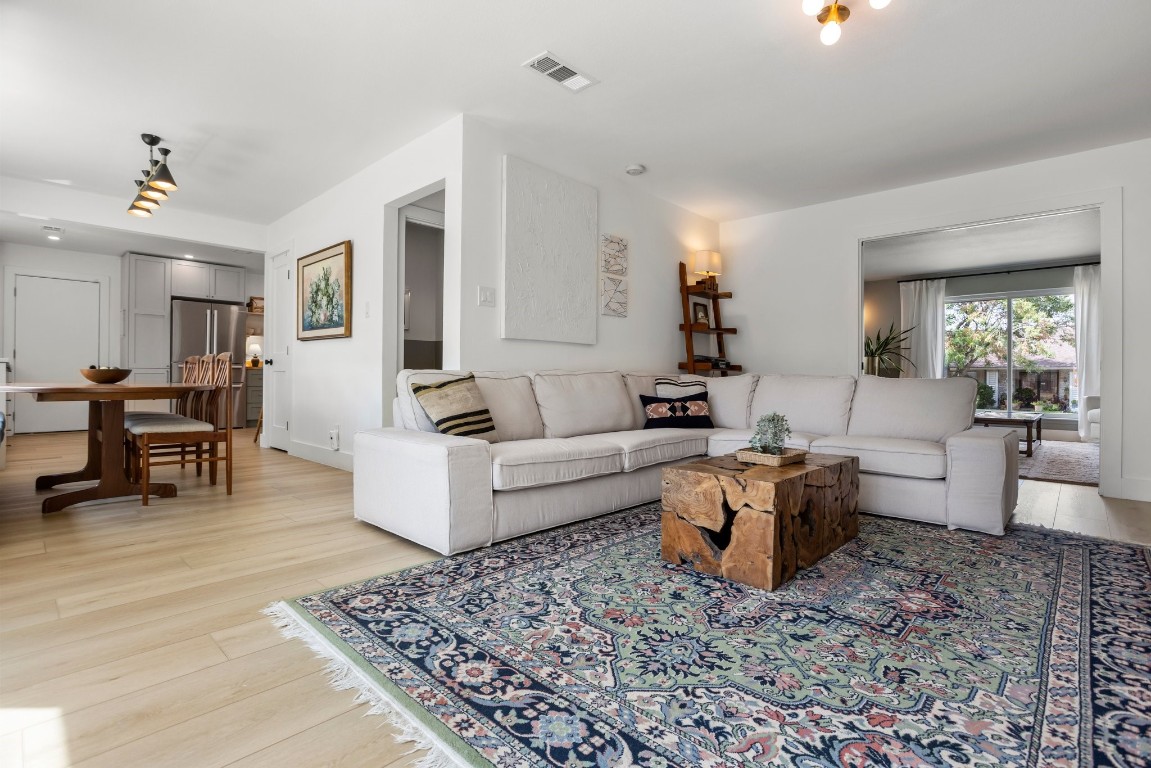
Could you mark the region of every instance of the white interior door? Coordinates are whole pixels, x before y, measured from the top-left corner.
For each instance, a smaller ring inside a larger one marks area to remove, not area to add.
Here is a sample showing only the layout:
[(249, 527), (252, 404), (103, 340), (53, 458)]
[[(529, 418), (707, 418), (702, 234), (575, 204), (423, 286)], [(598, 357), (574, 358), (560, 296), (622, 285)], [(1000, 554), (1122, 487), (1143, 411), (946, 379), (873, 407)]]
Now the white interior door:
[(263, 432), (267, 446), (287, 451), (290, 446), (291, 387), (291, 346), (295, 336), (296, 300), (292, 273), (293, 261), (290, 253), (286, 252), (273, 257), (270, 278), (270, 296), (266, 304), (271, 314), (265, 317), (264, 413)]
[[(79, 369), (108, 363), (101, 349), (101, 287), (98, 281), (19, 274), (15, 276), (13, 370), (15, 382), (82, 382)], [(17, 395), (15, 399), (15, 431), (21, 433), (87, 430), (88, 403), (38, 403), (29, 395)]]

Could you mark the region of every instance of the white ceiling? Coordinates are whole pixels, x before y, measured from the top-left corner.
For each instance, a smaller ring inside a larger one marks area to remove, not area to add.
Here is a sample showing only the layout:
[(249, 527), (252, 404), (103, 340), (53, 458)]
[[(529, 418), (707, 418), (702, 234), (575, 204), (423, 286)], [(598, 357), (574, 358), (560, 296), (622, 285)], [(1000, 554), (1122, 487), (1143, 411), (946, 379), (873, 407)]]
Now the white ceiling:
[(974, 224), (865, 241), (862, 245), (864, 280), (879, 280), (976, 272), (982, 269), (1001, 269), (1072, 263), (1098, 259), (1101, 252), (1100, 210), (1092, 208), (1009, 220)]
[[(721, 221), (1144, 138), (1151, 135), (1151, 100), (1135, 93), (1151, 79), (1151, 50), (1142, 21), (1125, 22), (1122, 4), (1056, 0), (1039, 6), (990, 0), (921, 3), (899, 0), (879, 12), (856, 0), (838, 46), (821, 46), (816, 21), (800, 12), (800, 0), (627, 0), (584, 0), (572, 7), (533, 0), (341, 0), (262, 0), (141, 3), (129, 0), (3, 0), (0, 22), (0, 167), (5, 175), (28, 179), (69, 179), (77, 189), (130, 198), (147, 154), (139, 133), (158, 133), (173, 150), (170, 165), (182, 189), (165, 205), (267, 224), (452, 116), (466, 112), (568, 151), (592, 171), (614, 173), (650, 193)], [(601, 82), (578, 95), (519, 65), (545, 48)], [(621, 170), (634, 161), (648, 165), (648, 174), (630, 180)]]
[[(9, 212), (0, 211), (0, 240), (16, 243), (84, 253), (117, 256), (130, 252), (177, 258), (193, 258), (204, 262), (244, 267), (252, 271), (264, 272), (263, 253), (223, 247), (72, 222), (56, 220), (43, 221), (19, 216)], [(49, 240), (42, 228), (46, 225), (66, 230), (59, 240)]]

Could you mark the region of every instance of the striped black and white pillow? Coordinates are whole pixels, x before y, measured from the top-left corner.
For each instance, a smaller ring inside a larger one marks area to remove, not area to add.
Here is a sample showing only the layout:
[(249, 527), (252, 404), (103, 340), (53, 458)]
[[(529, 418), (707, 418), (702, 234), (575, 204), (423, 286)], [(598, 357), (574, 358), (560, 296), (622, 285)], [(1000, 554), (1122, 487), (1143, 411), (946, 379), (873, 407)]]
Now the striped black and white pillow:
[(473, 375), (432, 384), (411, 384), (413, 394), (439, 432), (445, 434), (477, 438), (493, 443), (500, 441), (492, 418)]
[(707, 393), (706, 382), (696, 381), (682, 381), (673, 377), (659, 377), (654, 380), (656, 396), (662, 398), (682, 398)]

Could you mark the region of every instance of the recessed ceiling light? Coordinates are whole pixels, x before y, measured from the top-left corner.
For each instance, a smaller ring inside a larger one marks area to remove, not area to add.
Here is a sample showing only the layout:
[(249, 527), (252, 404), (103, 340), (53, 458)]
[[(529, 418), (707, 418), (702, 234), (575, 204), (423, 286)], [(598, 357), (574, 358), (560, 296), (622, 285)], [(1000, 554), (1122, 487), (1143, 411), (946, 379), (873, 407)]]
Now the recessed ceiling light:
[(184, 258), (189, 259), (194, 259), (195, 257), (194, 255), (190, 254), (184, 254)]
[(62, 227), (46, 226), (42, 226), (42, 230), (48, 239), (56, 241), (60, 240), (65, 231)]
[(58, 241), (62, 238), (61, 237), (57, 235), (49, 235), (48, 234), (47, 239), (51, 240)]

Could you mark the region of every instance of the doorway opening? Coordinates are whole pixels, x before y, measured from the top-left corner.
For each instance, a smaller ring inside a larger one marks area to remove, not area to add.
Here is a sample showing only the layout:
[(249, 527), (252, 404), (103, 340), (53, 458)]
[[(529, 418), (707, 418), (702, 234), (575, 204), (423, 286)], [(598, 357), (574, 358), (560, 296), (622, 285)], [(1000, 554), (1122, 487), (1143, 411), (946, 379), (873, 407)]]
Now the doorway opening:
[(400, 262), (401, 266), (400, 299), (403, 315), (403, 343), (400, 349), (399, 368), (438, 369), (443, 368), (444, 250), (444, 192), (440, 190), (400, 209)]
[[(874, 365), (876, 375), (919, 378), (968, 377), (977, 382), (976, 416), (995, 424), (1032, 423), (1039, 437), (1034, 457), (1029, 436), (1020, 477), (1095, 485), (1100, 483), (1100, 432), (1088, 419), (1098, 418), (1102, 375), (1099, 356), (1101, 329), (1098, 294), (1103, 235), (1099, 205), (1074, 207), (861, 241), (864, 354), (894, 333), (897, 351)], [(1074, 463), (1084, 479), (1068, 480), (1069, 465)]]

